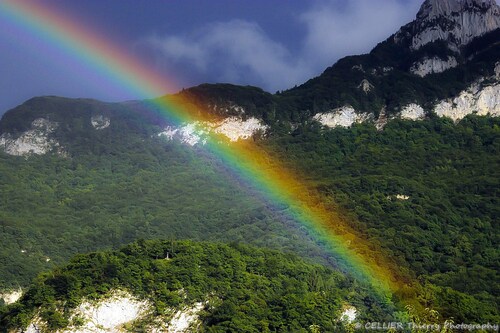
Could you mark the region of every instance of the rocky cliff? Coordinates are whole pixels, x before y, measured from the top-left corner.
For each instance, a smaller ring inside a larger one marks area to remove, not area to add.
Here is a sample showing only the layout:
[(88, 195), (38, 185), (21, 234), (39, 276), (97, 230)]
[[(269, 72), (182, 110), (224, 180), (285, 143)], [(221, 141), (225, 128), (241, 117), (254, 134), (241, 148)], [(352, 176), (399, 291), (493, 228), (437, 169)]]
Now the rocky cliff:
[(439, 55), (433, 57), (425, 56), (415, 61), (410, 70), (411, 72), (423, 77), (429, 74), (438, 73), (457, 66), (461, 60), (463, 48), (475, 39), (500, 28), (500, 9), (495, 0), (426, 0), (421, 7), (414, 21), (402, 27), (394, 36), (395, 42), (416, 51), (436, 43), (443, 43), (447, 50), (441, 51)]
[(421, 7), (417, 15), (417, 19), (401, 29), (395, 36), (396, 41), (407, 39), (411, 40), (411, 48), (417, 50), (427, 44), (440, 40), (445, 41), (451, 50), (458, 51), (474, 39), (496, 29), (500, 28), (500, 9), (495, 0), (426, 0)]

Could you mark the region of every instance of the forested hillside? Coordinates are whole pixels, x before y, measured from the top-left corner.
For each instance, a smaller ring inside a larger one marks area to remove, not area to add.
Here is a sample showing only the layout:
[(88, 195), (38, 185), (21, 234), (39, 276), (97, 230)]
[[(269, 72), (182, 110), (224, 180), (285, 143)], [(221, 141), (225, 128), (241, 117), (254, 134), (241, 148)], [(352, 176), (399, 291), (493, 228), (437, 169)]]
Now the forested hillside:
[[(425, 303), (441, 312), (443, 316), (463, 320), (493, 320), (497, 317), (498, 286), (489, 282), (498, 279), (498, 195), (500, 132), (500, 122), (497, 118), (471, 116), (458, 124), (439, 118), (422, 121), (393, 121), (382, 131), (377, 131), (373, 125), (363, 124), (344, 129), (325, 129), (314, 123), (305, 123), (289, 135), (275, 135), (254, 143), (276, 156), (302, 177), (303, 181), (321, 192), (326, 202), (333, 202), (356, 230), (373, 244), (382, 248), (428, 289)], [(1, 252), (1, 276), (4, 290), (24, 286), (39, 272), (47, 270), (68, 260), (73, 254), (116, 247), (140, 238), (150, 238), (236, 241), (285, 250), (334, 267), (336, 262), (301, 230), (293, 228), (257, 196), (248, 196), (248, 188), (228, 177), (217, 161), (203, 154), (203, 149), (155, 137), (123, 132), (119, 120), (103, 132), (93, 130), (91, 138), (83, 136), (73, 141), (58, 137), (71, 155), (46, 154), (41, 156), (15, 157), (0, 153), (2, 189), (1, 231), (4, 246)], [(379, 305), (372, 299), (365, 304), (372, 314)], [(144, 132), (149, 133), (150, 124), (143, 121)], [(81, 123), (77, 118), (72, 118), (75, 125)]]
[(86, 325), (85, 321), (72, 315), (75, 308), (84, 300), (90, 299), (95, 303), (116, 290), (128, 290), (137, 297), (148, 301), (148, 312), (141, 318), (130, 324), (127, 331), (151, 330), (151, 322), (169, 322), (176, 311), (197, 302), (203, 304), (196, 331), (205, 332), (311, 332), (311, 325), (321, 330), (342, 332), (348, 324), (340, 320), (343, 307), (354, 305), (364, 307), (359, 301), (365, 296), (362, 290), (353, 288), (346, 277), (319, 265), (308, 264), (296, 256), (240, 245), (231, 245), (170, 241), (141, 241), (112, 252), (102, 252), (76, 256), (65, 266), (39, 276), (20, 302), (8, 308), (8, 313), (0, 318), (0, 331), (16, 328), (25, 328), (36, 314), (46, 324), (38, 326), (51, 330), (69, 327), (70, 331)]
[[(155, 126), (142, 114), (132, 113), (122, 106), (122, 113), (116, 110), (117, 106), (93, 101), (76, 101), (52, 98), (34, 99), (6, 116), (2, 123), (22, 131), (36, 117), (45, 117), (61, 124), (53, 135), (64, 150), (63, 154), (52, 153), (23, 157), (11, 156), (0, 151), (0, 180), (1, 184), (0, 237), (3, 241), (0, 253), (0, 289), (8, 289), (26, 286), (37, 273), (65, 262), (74, 254), (119, 246), (141, 238), (219, 240), (245, 242), (290, 250), (312, 257), (323, 257), (318, 246), (306, 240), (305, 235), (299, 231), (291, 229), (275, 218), (273, 213), (259, 197), (249, 196), (246, 188), (227, 176), (216, 160), (205, 154), (202, 148), (193, 148), (175, 141), (167, 141), (154, 134)], [(97, 131), (90, 124), (91, 114), (96, 108), (111, 118), (111, 127)]]
[(447, 316), (458, 320), (498, 319), (498, 284), (490, 282), (499, 280), (499, 240), (498, 225), (500, 214), (499, 184), (500, 174), (500, 119), (486, 117), (470, 117), (457, 124), (446, 119), (434, 118), (424, 122), (392, 121), (382, 132), (369, 125), (358, 125), (348, 129), (322, 129), (315, 125), (299, 128), (293, 135), (260, 142), (263, 146), (274, 151), (292, 168), (300, 170), (309, 183), (323, 193), (325, 199), (338, 203), (350, 217), (354, 227), (375, 243), (383, 247), (404, 266), (409, 267), (413, 275), (423, 282), (441, 286), (435, 290), (435, 299), (428, 300), (434, 307), (442, 309)]

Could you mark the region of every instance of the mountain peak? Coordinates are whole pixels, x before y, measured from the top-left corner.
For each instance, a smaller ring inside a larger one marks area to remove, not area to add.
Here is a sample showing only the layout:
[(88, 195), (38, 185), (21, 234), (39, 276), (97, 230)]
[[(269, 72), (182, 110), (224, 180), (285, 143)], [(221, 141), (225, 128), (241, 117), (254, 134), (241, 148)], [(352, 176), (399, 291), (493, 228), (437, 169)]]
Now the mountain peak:
[(428, 19), (432, 19), (441, 16), (449, 16), (455, 13), (460, 13), (465, 11), (478, 10), (486, 11), (492, 8), (498, 12), (498, 6), (495, 0), (426, 0), (422, 5), (417, 15), (417, 19), (422, 20)]
[(422, 5), (414, 21), (405, 26), (396, 34), (395, 39), (396, 42), (404, 41), (408, 42), (411, 49), (416, 50), (430, 43), (437, 41), (444, 41), (450, 50), (456, 52), (476, 38), (500, 28), (500, 7), (495, 0), (426, 0)]

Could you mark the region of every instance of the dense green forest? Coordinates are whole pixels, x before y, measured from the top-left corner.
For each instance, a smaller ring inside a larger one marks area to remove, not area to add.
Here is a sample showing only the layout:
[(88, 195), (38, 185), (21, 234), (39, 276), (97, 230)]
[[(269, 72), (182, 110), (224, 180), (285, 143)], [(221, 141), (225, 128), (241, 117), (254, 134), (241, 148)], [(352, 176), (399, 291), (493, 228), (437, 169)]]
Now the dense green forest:
[[(44, 309), (39, 315), (51, 331), (76, 324), (71, 311), (84, 299), (98, 300), (116, 289), (131, 290), (136, 296), (149, 300), (153, 305), (153, 309), (148, 318), (167, 317), (172, 316), (172, 310), (199, 301), (208, 302), (200, 316), (200, 332), (311, 332), (311, 326), (326, 332), (342, 332), (350, 326), (339, 320), (342, 307), (348, 304), (364, 307), (360, 302), (365, 292), (354, 288), (345, 276), (319, 265), (308, 264), (297, 256), (236, 244), (232, 245), (170, 241), (139, 241), (117, 251), (101, 252), (75, 256), (67, 265), (56, 269), (50, 273), (39, 275), (20, 302), (9, 307), (0, 320), (0, 332), (13, 328), (26, 327), (38, 308)], [(135, 324), (132, 331), (139, 331), (150, 321), (145, 318)]]
[(331, 198), (344, 209), (344, 214), (349, 215), (354, 228), (385, 249), (404, 266), (408, 265), (413, 273), (420, 281), (438, 286), (434, 300), (428, 302), (445, 314), (457, 320), (498, 320), (499, 285), (491, 281), (498, 281), (499, 253), (499, 240), (498, 225), (500, 214), (499, 180), (500, 174), (500, 120), (496, 118), (471, 116), (456, 124), (447, 119), (435, 118), (425, 121), (391, 121), (382, 132), (367, 124), (356, 125), (348, 129), (322, 129), (315, 123), (300, 128), (290, 136), (284, 136), (261, 142), (264, 147), (273, 151), (292, 168), (296, 169), (327, 198)]
[(248, 196), (246, 189), (220, 172), (216, 162), (178, 142), (169, 142), (159, 139), (148, 139), (129, 133), (119, 139), (110, 134), (96, 132), (95, 138), (79, 137), (83, 141), (93, 141), (89, 144), (66, 146), (72, 154), (70, 158), (51, 154), (26, 158), (9, 156), (0, 152), (0, 203), (0, 236), (3, 245), (0, 254), (0, 289), (24, 287), (37, 273), (63, 263), (74, 254), (119, 246), (140, 238), (219, 240), (245, 242), (292, 251), (306, 256), (319, 258), (323, 255), (319, 247), (307, 240), (305, 235), (284, 225), (258, 197)]
[[(77, 114), (54, 112), (49, 117), (65, 124), (54, 135), (66, 149), (67, 156), (52, 155), (15, 157), (0, 153), (0, 178), (1, 186), (0, 235), (4, 245), (0, 253), (0, 283), (2, 289), (25, 287), (36, 274), (66, 262), (73, 254), (118, 247), (137, 239), (183, 239), (242, 242), (292, 252), (320, 263), (335, 266), (335, 261), (301, 229), (294, 228), (257, 195), (248, 195), (248, 189), (223, 171), (217, 160), (203, 153), (203, 148), (187, 146), (175, 141), (166, 141), (151, 134), (159, 131), (144, 114), (110, 105), (107, 109), (93, 101), (80, 102)], [(498, 320), (498, 286), (490, 281), (498, 281), (498, 200), (500, 121), (495, 118), (470, 116), (456, 125), (447, 119), (435, 118), (418, 122), (394, 120), (381, 132), (368, 123), (345, 129), (325, 129), (314, 123), (305, 122), (289, 135), (278, 131), (255, 144), (275, 155), (330, 201), (335, 202), (358, 232), (388, 253), (425, 286), (428, 294), (422, 303), (438, 310), (446, 318), (465, 321)], [(52, 110), (61, 103), (75, 103), (48, 98), (33, 101), (39, 108), (27, 107), (19, 119), (11, 112), (6, 118), (9, 124), (20, 131), (45, 108)], [(112, 126), (103, 131), (96, 131), (88, 125), (92, 112), (103, 109), (112, 119)], [(376, 313), (381, 305), (367, 295), (365, 302), (369, 313)]]

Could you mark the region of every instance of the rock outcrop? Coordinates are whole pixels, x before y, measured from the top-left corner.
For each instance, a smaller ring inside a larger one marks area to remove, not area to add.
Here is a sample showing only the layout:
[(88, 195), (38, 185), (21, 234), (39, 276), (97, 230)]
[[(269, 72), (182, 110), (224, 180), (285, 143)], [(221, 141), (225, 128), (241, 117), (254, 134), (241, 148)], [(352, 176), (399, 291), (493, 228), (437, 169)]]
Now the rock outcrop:
[(317, 114), (313, 116), (313, 120), (316, 120), (324, 126), (332, 128), (339, 126), (342, 127), (349, 127), (353, 124), (363, 122), (369, 119), (370, 115), (368, 114), (357, 113), (355, 109), (350, 106), (344, 106), (339, 108), (331, 110), (330, 112), (322, 113)]
[(111, 122), (109, 118), (102, 115), (96, 115), (91, 117), (91, 123), (93, 127), (97, 130), (101, 130), (106, 128), (109, 127)]
[[(495, 117), (500, 116), (500, 83), (496, 83), (492, 85), (488, 85), (478, 82), (462, 92), (456, 97), (439, 101), (435, 103), (432, 109), (438, 117), (447, 117), (457, 122), (470, 114), (474, 114), (482, 116), (488, 115)], [(399, 118), (406, 120), (422, 120), (426, 118), (426, 113), (422, 106), (415, 103), (411, 103), (402, 107), (399, 113), (388, 117), (384, 107), (380, 113), (377, 120), (372, 113), (361, 113), (349, 106), (338, 108), (326, 113), (321, 113), (313, 116), (313, 120), (317, 121), (326, 127), (332, 128), (339, 127), (350, 127), (355, 123), (372, 122), (378, 130), (382, 130), (389, 120)]]
[(481, 87), (481, 84), (475, 84), (465, 91), (463, 91), (456, 97), (452, 99), (446, 99), (436, 104), (434, 111), (438, 116), (450, 118), (455, 121), (458, 121), (470, 114), (500, 116), (500, 84), (494, 84), (496, 85)]
[(170, 126), (164, 129), (159, 135), (164, 137), (170, 140), (175, 139), (187, 144), (193, 146), (199, 143), (205, 144), (208, 136), (211, 133), (215, 133), (220, 134), (228, 138), (230, 142), (235, 142), (239, 140), (247, 140), (258, 134), (264, 135), (268, 128), (261, 120), (254, 117), (250, 117), (245, 120), (235, 116), (231, 116), (218, 122), (197, 122), (184, 124), (178, 127)]
[(2, 293), (0, 293), (0, 299), (4, 299), (2, 300), (7, 304), (11, 304), (17, 302), (21, 297), (23, 293), (23, 291), (20, 287), (19, 289), (15, 290), (6, 291)]
[[(85, 300), (76, 308), (73, 311), (69, 321), (75, 322), (74, 319), (78, 317), (79, 325), (72, 325), (57, 332), (62, 333), (109, 333), (130, 332), (130, 327), (125, 326), (138, 320), (145, 319), (147, 315), (152, 312), (152, 304), (148, 301), (137, 298), (128, 292), (115, 290), (106, 298), (96, 301), (91, 301)], [(185, 306), (179, 309), (170, 309), (166, 311), (167, 315), (150, 319), (147, 329), (148, 332), (162, 332), (175, 333), (196, 331), (196, 327), (200, 325), (199, 314), (204, 308), (207, 302), (198, 302), (189, 306)], [(26, 333), (38, 333), (47, 331), (47, 325), (39, 316), (35, 316), (24, 331)]]
[(245, 120), (242, 120), (237, 117), (230, 117), (225, 119), (221, 122), (215, 125), (214, 132), (225, 135), (231, 141), (246, 140), (250, 138), (255, 134), (259, 133), (263, 133), (267, 130), (267, 126), (262, 123), (262, 121), (254, 117), (251, 117)]
[(462, 46), (466, 45), (474, 39), (496, 29), (500, 28), (500, 9), (495, 0), (426, 0), (421, 7), (417, 15), (417, 19), (401, 29), (395, 36), (396, 42), (406, 39), (410, 39), (410, 46), (414, 51), (429, 43), (440, 40), (445, 42), (451, 50), (458, 51)]
[(412, 67), (410, 68), (410, 72), (417, 75), (421, 77), (425, 77), (427, 75), (435, 73), (439, 73), (443, 72), (448, 69), (456, 67), (458, 63), (455, 57), (449, 56), (447, 60), (443, 60), (438, 57), (434, 57), (430, 58), (425, 57), (418, 62), (414, 63)]
[(367, 93), (371, 91), (374, 87), (367, 79), (363, 79), (359, 85), (358, 84), (358, 89), (360, 89), (364, 92)]
[(424, 109), (419, 105), (414, 103), (410, 103), (412, 104), (407, 105), (402, 108), (400, 116), (402, 119), (413, 120), (420, 120), (424, 118), (425, 118), (425, 114)]
[(9, 133), (3, 133), (0, 137), (0, 148), (4, 150), (7, 154), (17, 156), (24, 156), (33, 154), (40, 155), (45, 154), (55, 148), (60, 150), (60, 146), (58, 142), (50, 136), (57, 128), (58, 124), (43, 118), (37, 118), (32, 123), (30, 129), (22, 133), (16, 137)]

